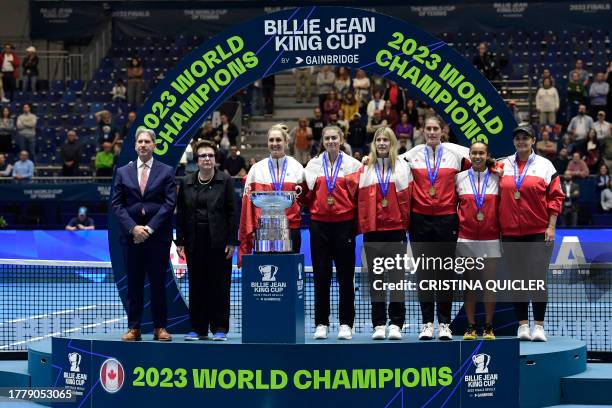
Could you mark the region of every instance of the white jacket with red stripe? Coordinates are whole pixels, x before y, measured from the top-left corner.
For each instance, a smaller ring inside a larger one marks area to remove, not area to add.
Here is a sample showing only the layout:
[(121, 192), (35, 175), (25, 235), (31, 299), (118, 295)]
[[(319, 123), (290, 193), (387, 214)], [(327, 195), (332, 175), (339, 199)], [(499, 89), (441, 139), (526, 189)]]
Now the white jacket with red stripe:
[[(363, 233), (379, 231), (407, 230), (409, 227), (412, 175), (409, 165), (406, 161), (397, 159), (389, 181), (388, 191), (386, 196), (387, 206), (383, 207), (382, 203), (383, 197), (374, 166), (363, 166), (359, 172), (358, 213), (358, 232)], [(381, 179), (384, 183), (389, 167), (389, 158), (378, 159), (378, 164), (381, 171)]]
[(451, 143), (441, 143), (436, 150), (436, 154), (441, 146), (443, 150), (439, 171), (434, 185), (436, 193), (433, 197), (428, 194), (431, 186), (425, 159), (425, 148), (429, 153), (430, 162), (432, 173), (435, 168), (434, 153), (431, 147), (427, 145), (419, 145), (400, 156), (410, 164), (414, 181), (412, 191), (412, 212), (425, 215), (437, 216), (457, 213), (457, 194), (455, 188), (455, 177), (457, 173), (470, 167), (469, 154), (469, 148)]
[[(356, 210), (359, 176), (359, 170), (362, 166), (360, 162), (347, 154), (340, 152), (342, 156), (342, 161), (332, 195), (333, 200), (333, 204), (328, 204), (327, 199), (329, 195), (324, 174), (322, 157), (328, 153), (323, 153), (309, 161), (305, 169), (305, 178), (308, 191), (304, 199), (304, 203), (309, 206), (312, 220), (327, 222), (339, 222), (355, 219), (357, 214)], [(335, 163), (329, 167), (329, 177), (332, 177)]]
[(479, 211), (476, 205), (474, 194), (470, 179), (468, 174), (469, 170), (463, 171), (456, 175), (455, 181), (456, 189), (459, 199), (458, 211), (459, 221), (459, 239), (466, 241), (480, 241), (499, 240), (500, 236), (499, 218), (498, 214), (499, 194), (499, 176), (494, 173), (490, 173), (488, 169), (483, 172), (474, 171), (474, 184), (481, 195), (487, 173), (490, 174), (486, 187), (484, 203), (480, 211), (484, 214), (484, 219), (480, 221), (476, 218)]
[[(297, 185), (304, 187), (304, 168), (298, 161), (289, 156), (285, 156), (280, 159), (265, 158), (252, 166), (246, 178), (244, 192), (242, 199), (242, 205), (239, 234), (241, 243), (239, 249), (238, 256), (240, 261), (242, 255), (251, 253), (253, 247), (254, 233), (257, 227), (261, 211), (260, 209), (254, 206), (248, 194), (249, 191), (273, 191), (274, 189), (269, 167), (269, 161), (272, 160), (273, 168), (276, 172), (277, 182), (280, 182), (280, 173), (286, 159), (287, 163), (286, 173), (281, 190), (286, 191), (294, 191)], [(285, 210), (288, 218), (290, 228), (299, 228), (301, 221), (301, 211), (300, 204), (297, 200), (291, 207)]]
[[(520, 188), (520, 200), (514, 197), (516, 191), (514, 175), (515, 156), (513, 155), (500, 160), (500, 167), (503, 167), (503, 176), (500, 182), (500, 197), (499, 214), (501, 231), (502, 235), (511, 236), (518, 236), (540, 234), (546, 231), (550, 214), (560, 214), (565, 196), (561, 189), (559, 177), (552, 163), (547, 159), (532, 153), (534, 160), (531, 164)], [(518, 161), (519, 176), (522, 172), (526, 162)]]

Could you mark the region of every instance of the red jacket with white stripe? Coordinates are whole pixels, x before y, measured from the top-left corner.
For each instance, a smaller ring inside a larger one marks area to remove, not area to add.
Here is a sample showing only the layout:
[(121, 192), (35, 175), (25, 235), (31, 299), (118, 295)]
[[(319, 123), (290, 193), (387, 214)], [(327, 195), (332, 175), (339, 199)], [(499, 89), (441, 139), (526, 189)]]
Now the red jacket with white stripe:
[[(305, 196), (304, 203), (309, 206), (312, 220), (327, 222), (340, 222), (355, 219), (357, 214), (356, 210), (359, 176), (360, 162), (347, 154), (340, 152), (343, 158), (332, 195), (334, 202), (332, 205), (328, 204), (327, 199), (329, 195), (324, 174), (322, 157), (324, 153), (310, 160), (305, 169), (305, 178), (308, 191)], [(329, 167), (329, 176), (332, 177), (335, 163)]]
[(480, 195), (482, 192), (486, 174), (490, 174), (486, 187), (484, 203), (480, 211), (484, 214), (484, 219), (478, 222), (477, 215), (479, 211), (476, 205), (474, 194), (470, 179), (468, 174), (469, 170), (461, 172), (455, 177), (456, 190), (459, 197), (458, 213), (459, 219), (459, 238), (478, 241), (485, 240), (498, 240), (500, 237), (500, 232), (498, 211), (499, 199), (499, 178), (498, 174), (490, 173), (488, 169), (483, 172), (474, 171), (474, 183)]
[[(546, 158), (533, 154), (535, 157), (520, 188), (520, 199), (515, 199), (514, 195), (516, 191), (514, 173), (515, 155), (509, 156), (499, 161), (504, 170), (500, 183), (500, 197), (499, 216), (502, 235), (511, 236), (520, 236), (545, 233), (547, 227), (550, 214), (559, 214), (562, 209), (564, 197), (560, 184), (560, 179), (552, 163)], [(518, 160), (519, 175), (521, 174), (527, 162)]]
[[(240, 264), (242, 255), (252, 253), (254, 234), (262, 211), (254, 205), (248, 195), (248, 191), (273, 191), (274, 189), (268, 163), (272, 159), (273, 167), (276, 172), (277, 181), (280, 181), (280, 173), (283, 167), (284, 160), (287, 160), (287, 167), (284, 181), (281, 190), (286, 191), (294, 191), (297, 185), (304, 187), (304, 168), (298, 161), (293, 158), (285, 155), (282, 159), (275, 159), (267, 158), (258, 162), (252, 166), (246, 178), (244, 193), (242, 199), (242, 206), (239, 235), (240, 239), (240, 245), (238, 255)], [(299, 228), (301, 223), (301, 211), (300, 204), (297, 200), (291, 207), (285, 210), (289, 223), (290, 228)]]
[(427, 145), (418, 145), (399, 157), (407, 160), (410, 165), (414, 181), (412, 191), (412, 212), (425, 215), (437, 216), (455, 214), (457, 210), (457, 194), (455, 188), (455, 177), (457, 173), (470, 167), (469, 154), (469, 148), (451, 143), (441, 143), (436, 150), (436, 154), (441, 145), (443, 149), (439, 171), (434, 186), (437, 192), (433, 197), (428, 194), (431, 186), (425, 159), (425, 149), (429, 150), (429, 156), (432, 174), (435, 168), (434, 151)]
[[(374, 166), (363, 166), (359, 172), (358, 213), (358, 233), (364, 233), (378, 231), (408, 230), (409, 226), (412, 179), (412, 174), (407, 162), (397, 159), (389, 181), (388, 191), (386, 198), (388, 202), (386, 207), (381, 206), (383, 197)], [(381, 170), (381, 180), (385, 180), (389, 166), (389, 159), (378, 159), (378, 165)]]

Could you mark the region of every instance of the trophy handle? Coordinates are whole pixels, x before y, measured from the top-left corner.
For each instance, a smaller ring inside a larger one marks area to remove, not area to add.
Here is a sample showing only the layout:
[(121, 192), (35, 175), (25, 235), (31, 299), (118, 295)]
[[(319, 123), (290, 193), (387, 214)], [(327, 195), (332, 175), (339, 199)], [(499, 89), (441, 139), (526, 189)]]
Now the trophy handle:
[(298, 197), (302, 194), (302, 190), (303, 190), (301, 186), (300, 185), (296, 185), (295, 188), (296, 193), (296, 197)]

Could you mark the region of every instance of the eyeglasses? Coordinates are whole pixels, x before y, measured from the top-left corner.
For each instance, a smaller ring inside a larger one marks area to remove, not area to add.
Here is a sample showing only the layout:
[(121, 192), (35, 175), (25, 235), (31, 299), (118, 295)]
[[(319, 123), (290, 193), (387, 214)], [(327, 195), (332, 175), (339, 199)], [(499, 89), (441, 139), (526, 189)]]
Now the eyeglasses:
[(197, 157), (200, 159), (211, 159), (215, 157), (215, 155), (214, 154), (206, 153), (202, 153), (204, 154), (199, 154)]

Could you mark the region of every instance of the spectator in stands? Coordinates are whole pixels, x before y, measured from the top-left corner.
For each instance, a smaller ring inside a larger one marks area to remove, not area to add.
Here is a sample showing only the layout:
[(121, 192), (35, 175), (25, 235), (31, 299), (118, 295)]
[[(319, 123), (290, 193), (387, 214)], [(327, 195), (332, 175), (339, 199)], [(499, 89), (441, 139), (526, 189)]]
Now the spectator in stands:
[(324, 111), (324, 102), (329, 94), (332, 90), (334, 85), (335, 79), (335, 75), (329, 66), (321, 66), (316, 78), (317, 92), (319, 96), (319, 107)]
[(551, 140), (552, 140), (558, 143), (561, 141), (562, 137), (563, 129), (562, 125), (557, 123), (551, 128), (550, 135)]
[(242, 177), (247, 174), (247, 168), (245, 160), (242, 156), (238, 154), (238, 149), (236, 145), (232, 145), (230, 148), (230, 152), (228, 156), (224, 161), (223, 166), (223, 171), (227, 174), (233, 177), (237, 176)]
[(112, 177), (113, 168), (115, 160), (115, 157), (112, 150), (114, 145), (109, 141), (105, 141), (102, 145), (102, 150), (98, 151), (95, 157), (95, 161), (96, 177)]
[(263, 85), (261, 78), (252, 83), (249, 89), (250, 96), (251, 100), (251, 111), (250, 113), (254, 116), (262, 116), (264, 113)]
[(115, 163), (121, 152), (123, 144), (123, 140), (119, 139), (113, 145), (113, 154), (115, 158)]
[(218, 145), (218, 140), (214, 140), (217, 136), (217, 132), (215, 128), (213, 127), (212, 122), (211, 120), (206, 120), (203, 124), (198, 135), (195, 137), (196, 141), (203, 140), (215, 141)]
[(556, 125), (556, 113), (559, 108), (559, 97), (556, 88), (552, 86), (552, 82), (550, 78), (544, 78), (542, 87), (537, 90), (536, 97), (536, 109), (539, 114), (539, 122), (540, 126), (547, 125)]
[(318, 151), (323, 129), (325, 127), (325, 123), (322, 117), (321, 108), (317, 107), (313, 109), (314, 117), (309, 120), (308, 126), (312, 129), (313, 139), (313, 149), (311, 152), (311, 156), (316, 155)]
[(367, 137), (366, 128), (361, 120), (361, 115), (359, 112), (355, 112), (350, 120), (349, 125), (347, 137), (347, 141), (351, 147), (353, 152), (359, 152), (364, 154), (366, 150), (366, 143)]
[(575, 63), (575, 68), (569, 73), (568, 78), (572, 78), (573, 74), (576, 73), (578, 74), (578, 78), (579, 82), (583, 85), (584, 89), (588, 88), (590, 73), (583, 68), (583, 62), (581, 59), (577, 59)]
[(142, 62), (137, 56), (130, 59), (127, 70), (128, 81), (127, 92), (127, 96), (128, 102), (131, 106), (134, 109), (140, 106), (143, 100), (143, 93), (145, 84), (143, 79), (144, 73)]
[(609, 171), (608, 167), (604, 164), (601, 164), (598, 171), (596, 188), (598, 192), (600, 192), (604, 190), (609, 185), (610, 179)]
[(11, 176), (12, 172), (12, 165), (6, 162), (6, 156), (4, 153), (0, 153), (0, 176), (3, 177), (7, 177)]
[(118, 78), (116, 82), (111, 91), (112, 99), (113, 103), (122, 103), (126, 101), (127, 97), (127, 90), (122, 79)]
[[(383, 96), (383, 99), (390, 102), (393, 110), (394, 110), (399, 118), (399, 114), (404, 107), (405, 103), (404, 93), (403, 89), (400, 88), (397, 83), (393, 81), (389, 81), (389, 82)], [(396, 119), (395, 123), (399, 122)]]
[(239, 134), (239, 130), (235, 124), (231, 122), (227, 114), (223, 113), (220, 116), (221, 123), (217, 128), (217, 135), (219, 138), (219, 142), (220, 150), (222, 150), (224, 156), (228, 152), (231, 145), (237, 145), (237, 138)]
[[(608, 84), (610, 90), (612, 90), (612, 60), (607, 63), (608, 64), (606, 72), (606, 81)], [(608, 109), (607, 113), (608, 117), (612, 117), (612, 92), (608, 92), (607, 101), (607, 109)]]
[(327, 124), (329, 121), (330, 115), (339, 111), (341, 106), (336, 93), (333, 89), (328, 94), (323, 104), (323, 119)]
[(78, 212), (78, 216), (71, 219), (67, 225), (66, 224), (65, 230), (69, 231), (86, 230), (94, 230), (95, 228), (94, 222), (92, 218), (88, 217), (87, 212), (87, 208), (83, 206), (79, 208)]
[(387, 121), (388, 126), (392, 128), (393, 129), (399, 122), (398, 114), (396, 109), (394, 108), (389, 100), (385, 101), (384, 109), (382, 113), (383, 118)]
[(488, 52), (487, 48), (487, 44), (485, 42), (481, 42), (477, 47), (478, 53), (473, 59), (473, 64), (477, 69), (481, 71), (486, 78), (490, 81), (497, 79), (499, 72), (498, 65), (496, 59), (494, 55)]
[(544, 68), (542, 72), (542, 76), (540, 80), (539, 85), (542, 87), (545, 79), (550, 79), (551, 83), (551, 84), (554, 88), (554, 83), (555, 83), (554, 79), (552, 76), (550, 69), (546, 68)]
[(374, 112), (377, 111), (382, 111), (384, 108), (385, 104), (385, 100), (382, 99), (382, 94), (380, 91), (376, 90), (373, 94), (373, 98), (368, 104), (366, 110), (367, 115), (368, 119), (372, 118), (374, 116)]
[(599, 166), (601, 162), (601, 154), (600, 145), (597, 138), (596, 133), (593, 128), (589, 133), (586, 140), (581, 143), (579, 150), (585, 162), (589, 168), (590, 174), (596, 174), (598, 170)]
[[(353, 78), (353, 89), (357, 100), (360, 106), (360, 110), (365, 108), (369, 102), (371, 93), (370, 92), (371, 86), (369, 78), (366, 75), (365, 71), (361, 69), (357, 70), (355, 78)], [(362, 114), (365, 112), (359, 112)]]
[(523, 114), (518, 107), (517, 104), (516, 100), (512, 99), (508, 101), (508, 108), (511, 110), (513, 117), (517, 123), (521, 123), (527, 120), (523, 117)]
[(122, 129), (121, 134), (121, 139), (125, 139), (128, 136), (129, 132), (137, 117), (136, 112), (132, 111), (130, 111), (127, 116), (127, 120)]
[(112, 115), (110, 111), (106, 110), (103, 110), (95, 113), (95, 117), (98, 123), (98, 127), (97, 131), (98, 137), (98, 145), (101, 146), (105, 142), (110, 142), (112, 146), (112, 144), (119, 138), (119, 134), (112, 122)]
[(312, 147), (312, 129), (308, 126), (308, 122), (306, 118), (303, 117), (298, 119), (298, 126), (292, 129), (289, 135), (293, 145), (294, 158), (301, 164), (305, 166), (311, 158), (310, 154)]
[(604, 189), (601, 193), (600, 204), (603, 210), (603, 211), (608, 212), (612, 211), (612, 179), (610, 179), (607, 188)]
[(585, 86), (580, 79), (580, 73), (572, 71), (568, 81), (567, 88), (566, 96), (567, 102), (567, 118), (573, 117), (577, 114), (579, 106), (584, 103)]
[(27, 150), (21, 150), (19, 154), (19, 160), (13, 165), (12, 174), (15, 182), (21, 183), (25, 182), (29, 182), (34, 175), (35, 168), (33, 162), (29, 158), (29, 154)]
[(580, 104), (578, 110), (578, 114), (572, 118), (568, 126), (567, 131), (571, 137), (572, 141), (584, 140), (593, 127), (593, 119), (587, 114), (587, 110), (585, 104)]
[(0, 101), (3, 103), (8, 103), (11, 101), (5, 97), (4, 91), (1, 79), (1, 72), (0, 75)]
[(576, 151), (572, 154), (572, 158), (569, 162), (567, 167), (566, 172), (567, 173), (574, 177), (581, 178), (586, 178), (589, 173), (589, 169), (585, 161), (581, 158), (580, 153)]
[(413, 129), (413, 142), (414, 146), (420, 145), (425, 143), (425, 137), (424, 130), (425, 122), (425, 118), (423, 115), (419, 115), (417, 122), (417, 126)]
[(0, 152), (8, 152), (13, 150), (12, 146), (12, 142), (15, 134), (16, 128), (14, 120), (8, 107), (3, 107), (0, 117)]
[(593, 128), (597, 135), (597, 139), (601, 141), (606, 138), (612, 136), (612, 128), (610, 123), (606, 121), (606, 115), (605, 111), (601, 110), (597, 112), (597, 121), (594, 123)]
[(253, 165), (257, 163), (260, 160), (259, 157), (255, 156), (256, 157), (251, 157), (248, 162), (248, 167), (247, 171), (249, 171)]
[(342, 110), (339, 110), (337, 114), (337, 120), (338, 126), (342, 129), (345, 135), (348, 130), (349, 125), (349, 121), (347, 120), (345, 120), (345, 118), (344, 114)]
[(559, 149), (564, 148), (566, 149), (569, 155), (571, 155), (575, 149), (576, 147), (574, 142), (573, 142), (568, 134), (565, 134), (561, 140), (559, 144)]
[(302, 103), (305, 97), (307, 103), (310, 103), (312, 99), (312, 94), (311, 83), (313, 72), (313, 67), (300, 67), (293, 69), (293, 73), (296, 83), (296, 103)]
[(409, 140), (405, 137), (401, 137), (403, 138), (398, 139), (398, 150), (397, 154), (400, 155), (405, 153), (412, 148), (408, 146), (408, 144)]
[(269, 116), (273, 114), (274, 110), (274, 102), (275, 80), (275, 75), (270, 75), (262, 79), (262, 90), (264, 106), (264, 114)]
[(339, 113), (331, 113), (329, 117), (329, 121), (327, 122), (327, 126), (336, 126), (340, 128), (345, 135), (347, 131), (349, 130), (346, 126), (347, 123), (343, 120), (341, 124), (338, 114)]
[(36, 49), (32, 46), (28, 46), (25, 51), (26, 53), (22, 65), (23, 73), (22, 84), (22, 88), (23, 92), (27, 92), (31, 90), (32, 92), (36, 92), (37, 88), (37, 78), (39, 73), (38, 70), (39, 59), (36, 53)]
[(561, 226), (570, 226), (574, 227), (577, 225), (578, 213), (578, 201), (580, 194), (580, 189), (578, 184), (573, 182), (573, 176), (567, 171), (564, 176), (564, 180), (562, 183), (561, 188), (565, 196), (564, 199), (563, 208), (560, 219)]
[(353, 118), (354, 114), (359, 112), (359, 103), (355, 97), (354, 93), (352, 91), (348, 91), (342, 101), (341, 106), (341, 110), (345, 119), (349, 120)]
[(67, 177), (76, 176), (78, 171), (79, 163), (83, 154), (83, 149), (81, 144), (77, 138), (76, 132), (73, 130), (68, 130), (66, 138), (60, 149), (60, 155), (62, 162), (62, 176)]
[(12, 44), (6, 43), (3, 51), (0, 55), (0, 67), (2, 74), (2, 80), (5, 97), (10, 100), (14, 100), (14, 92), (16, 89), (16, 83), (18, 76), (18, 69), (20, 62), (18, 55), (14, 52), (14, 48)]
[(345, 66), (341, 66), (337, 69), (337, 73), (334, 82), (334, 89), (339, 97), (339, 99), (343, 99), (346, 94), (349, 90), (351, 85), (351, 81), (348, 70)]
[(409, 115), (405, 112), (401, 112), (401, 119), (399, 123), (395, 127), (395, 134), (397, 135), (398, 141), (405, 138), (405, 145), (409, 146), (408, 149), (412, 148), (413, 127), (411, 123), (409, 123)]
[(26, 103), (23, 106), (23, 113), (18, 116), (16, 123), (17, 132), (20, 149), (29, 151), (28, 152), (33, 161), (36, 161), (35, 154), (36, 131), (36, 127), (38, 119), (31, 111), (30, 105)]
[(366, 143), (368, 146), (372, 142), (374, 133), (381, 127), (387, 127), (388, 125), (387, 121), (383, 118), (381, 110), (376, 110), (372, 117), (368, 118), (367, 128), (366, 126), (367, 138)]
[(608, 95), (610, 91), (610, 87), (606, 80), (606, 74), (603, 72), (599, 72), (596, 76), (595, 81), (590, 85), (589, 91), (591, 114), (594, 118), (600, 110), (606, 112), (607, 106), (607, 101)]
[(416, 107), (413, 99), (408, 99), (406, 102), (404, 111), (402, 111), (408, 115), (408, 123), (410, 123), (414, 128), (418, 123), (418, 117), (419, 115), (418, 110)]
[(549, 132), (547, 130), (543, 130), (541, 134), (541, 140), (536, 143), (536, 153), (550, 160), (554, 160), (557, 155), (557, 144), (551, 141)]
[(563, 147), (562, 146), (559, 150), (559, 154), (558, 155), (552, 162), (557, 172), (557, 174), (563, 174), (566, 172), (569, 161), (567, 148)]
[(353, 155), (352, 153), (353, 158), (359, 161), (361, 161), (363, 157), (363, 154), (359, 151), (353, 151)]

